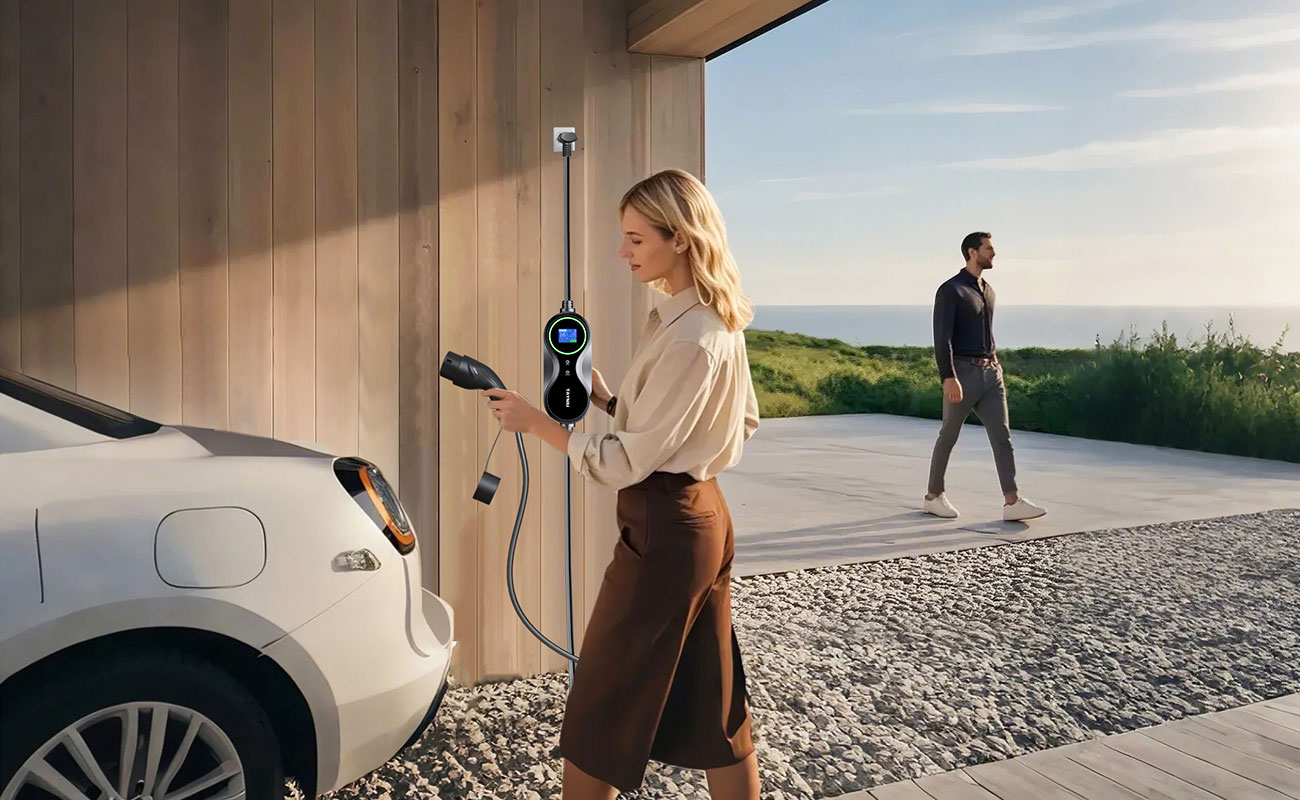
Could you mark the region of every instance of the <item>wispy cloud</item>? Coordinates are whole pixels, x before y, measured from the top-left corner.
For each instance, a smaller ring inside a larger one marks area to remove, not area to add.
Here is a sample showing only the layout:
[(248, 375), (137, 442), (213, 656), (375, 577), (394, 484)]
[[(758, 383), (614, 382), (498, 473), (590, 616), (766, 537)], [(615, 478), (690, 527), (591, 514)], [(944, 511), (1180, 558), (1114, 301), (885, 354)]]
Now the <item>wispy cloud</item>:
[(900, 188), (895, 186), (877, 186), (862, 189), (826, 190), (809, 190), (796, 192), (790, 199), (794, 202), (816, 202), (861, 199), (876, 199), (896, 195), (901, 192)]
[(1021, 24), (1028, 25), (1059, 21), (1100, 12), (1127, 5), (1131, 5), (1142, 0), (1096, 0), (1092, 2), (1078, 2), (1067, 4), (1041, 7), (1027, 10), (1016, 15), (1009, 20), (1009, 24)]
[(845, 113), (856, 116), (899, 116), (922, 115), (972, 114), (1021, 113), (1061, 110), (1062, 106), (995, 103), (908, 103), (870, 108), (846, 109)]
[(1300, 84), (1300, 68), (1269, 73), (1250, 74), (1185, 86), (1156, 89), (1141, 89), (1122, 92), (1120, 96), (1134, 98), (1162, 98), (1186, 96), (1229, 91), (1247, 91), (1273, 87)]
[(1187, 49), (1216, 50), (1246, 49), (1271, 44), (1300, 41), (1300, 14), (1291, 13), (1216, 20), (1167, 21), (1087, 31), (1050, 31), (1016, 30), (1031, 26), (1011, 24), (980, 31), (956, 40), (953, 52), (960, 55), (987, 55), (1074, 49), (1099, 45), (1145, 42), (1162, 42)]
[(1263, 151), (1218, 163), (1207, 164), (1198, 168), (1195, 173), (1210, 178), (1239, 180), (1245, 178), (1260, 178), (1274, 184), (1283, 184), (1289, 187), (1295, 186), (1289, 177), (1300, 172), (1300, 147), (1279, 151)]
[(1236, 161), (1231, 163), (1206, 166), (1197, 170), (1197, 174), (1214, 179), (1235, 179), (1277, 176), (1279, 167), (1275, 161), (1271, 160), (1267, 162), (1249, 161)]
[(943, 166), (958, 168), (1054, 171), (1075, 171), (1138, 167), (1181, 159), (1264, 148), (1300, 146), (1300, 125), (1249, 128), (1225, 127), (1206, 129), (1174, 129), (1155, 132), (1141, 139), (1097, 141), (1080, 146), (1037, 155), (981, 159), (951, 163)]

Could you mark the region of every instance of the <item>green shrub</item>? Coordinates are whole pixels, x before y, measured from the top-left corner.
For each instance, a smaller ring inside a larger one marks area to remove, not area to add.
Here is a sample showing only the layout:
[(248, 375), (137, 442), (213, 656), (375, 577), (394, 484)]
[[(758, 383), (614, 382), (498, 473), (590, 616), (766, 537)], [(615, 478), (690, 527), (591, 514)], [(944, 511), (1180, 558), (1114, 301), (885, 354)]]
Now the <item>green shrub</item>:
[[(1134, 334), (1094, 350), (1058, 350), (1026, 348), (1001, 352), (1012, 425), (1018, 429), (1300, 462), (1300, 354), (1282, 352), (1287, 331), (1269, 348), (1260, 348), (1237, 334), (1231, 325), (1225, 334), (1207, 327), (1204, 338), (1184, 346), (1164, 328), (1144, 342)], [(922, 347), (852, 346), (840, 341), (775, 331), (746, 331), (747, 343), (761, 414), (768, 417), (853, 413), (884, 413), (940, 419), (943, 400), (931, 349)]]

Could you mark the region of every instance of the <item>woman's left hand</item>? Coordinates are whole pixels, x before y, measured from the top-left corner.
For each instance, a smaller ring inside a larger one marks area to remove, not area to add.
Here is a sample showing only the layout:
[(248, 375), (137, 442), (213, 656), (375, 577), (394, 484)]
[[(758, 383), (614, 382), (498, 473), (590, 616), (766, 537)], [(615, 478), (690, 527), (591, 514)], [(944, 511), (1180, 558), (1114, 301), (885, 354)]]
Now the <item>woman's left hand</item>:
[(491, 389), (479, 392), (489, 400), (487, 404), (505, 431), (509, 432), (532, 433), (538, 421), (547, 418), (516, 391)]

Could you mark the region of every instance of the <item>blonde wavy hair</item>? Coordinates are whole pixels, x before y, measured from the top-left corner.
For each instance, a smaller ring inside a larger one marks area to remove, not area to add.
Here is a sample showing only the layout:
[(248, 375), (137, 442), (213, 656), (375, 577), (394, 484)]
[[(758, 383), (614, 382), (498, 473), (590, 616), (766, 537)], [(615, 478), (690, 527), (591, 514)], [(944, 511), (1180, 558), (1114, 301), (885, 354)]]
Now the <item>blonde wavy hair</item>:
[[(702, 302), (712, 308), (731, 332), (742, 330), (753, 320), (753, 306), (742, 292), (738, 268), (728, 246), (723, 218), (719, 208), (704, 184), (691, 174), (680, 169), (667, 169), (639, 182), (626, 192), (619, 204), (619, 216), (630, 206), (667, 239), (680, 232), (688, 244), (689, 266)], [(670, 293), (665, 280), (652, 281), (651, 287), (663, 293)]]

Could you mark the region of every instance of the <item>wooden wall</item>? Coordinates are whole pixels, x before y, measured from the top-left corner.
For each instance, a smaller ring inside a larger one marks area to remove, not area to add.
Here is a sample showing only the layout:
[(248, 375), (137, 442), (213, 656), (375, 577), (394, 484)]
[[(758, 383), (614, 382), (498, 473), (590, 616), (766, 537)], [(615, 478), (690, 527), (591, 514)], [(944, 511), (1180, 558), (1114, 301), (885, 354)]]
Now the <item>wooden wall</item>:
[[(443, 2), (440, 12), (440, 261), (445, 266), (439, 299), (441, 348), (478, 357), (537, 405), (541, 397), (541, 324), (559, 310), (563, 295), (563, 158), (553, 152), (550, 137), (553, 126), (575, 126), (581, 141), (572, 162), (572, 281), (575, 305), (593, 326), (595, 364), (614, 385), (624, 375), (649, 304), (650, 293), (632, 280), (616, 254), (621, 239), (615, 206), (625, 189), (653, 169), (676, 166), (703, 172), (703, 61), (627, 54), (623, 4), (604, 0), (545, 0), (545, 15), (540, 0), (484, 0), (474, 5)], [(505, 435), (498, 443), (489, 469), (504, 479), (496, 501), (486, 508), (470, 499), (497, 430), (480, 397), (454, 390), (443, 393), (439, 410), (442, 555), (440, 593), (456, 607), (458, 628), (482, 634), (462, 637), (460, 674), (490, 680), (565, 668), (565, 661), (537, 643), (515, 617), (505, 586), (506, 555), (517, 504), (520, 471), (516, 445)], [(564, 456), (529, 437), (526, 441), (532, 486), (517, 557), (516, 584), (522, 605), (539, 628), (557, 642), (564, 642)], [(575, 625), (578, 643), (615, 540), (613, 492), (574, 479), (571, 485)], [(594, 411), (578, 430), (608, 430), (607, 418)]]
[(436, 0), (0, 0), (0, 319), (0, 363), (157, 420), (321, 443), (334, 452), (368, 457), (402, 485), (425, 546), (425, 568), (436, 579), (436, 380), (437, 212)]
[[(0, 0), (0, 363), (161, 421), (311, 441), (372, 459), (397, 482), (420, 535), (426, 579), (457, 612), (458, 679), (473, 682), (564, 669), (565, 662), (536, 643), (515, 617), (505, 585), (505, 563), (521, 479), (514, 438), (503, 435), (488, 468), (504, 480), (492, 507), (470, 499), (497, 429), (481, 398), (437, 379), (442, 353), (451, 349), (483, 360), (536, 404), (540, 401), (542, 323), (559, 309), (563, 291), (563, 160), (550, 146), (553, 125), (576, 126), (581, 141), (573, 162), (573, 301), (593, 326), (595, 364), (616, 387), (629, 362), (651, 298), (618, 261), (617, 199), (635, 180), (663, 167), (703, 171), (703, 60), (627, 54), (625, 4), (613, 0)], [(552, 639), (564, 641), (564, 456), (527, 438), (532, 488), (515, 568), (521, 604)], [(615, 541), (613, 492), (572, 482), (575, 622), (579, 639)], [(579, 430), (608, 430), (608, 418), (594, 410)]]

